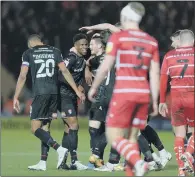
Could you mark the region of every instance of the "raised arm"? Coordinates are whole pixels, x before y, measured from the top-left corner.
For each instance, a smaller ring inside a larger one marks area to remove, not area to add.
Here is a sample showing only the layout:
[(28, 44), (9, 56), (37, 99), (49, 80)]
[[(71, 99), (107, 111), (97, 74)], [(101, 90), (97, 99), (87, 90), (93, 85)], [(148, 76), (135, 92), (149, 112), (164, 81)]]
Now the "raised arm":
[(116, 32), (122, 31), (120, 30), (121, 29), (111, 24), (107, 23), (104, 23), (95, 25), (91, 26), (88, 26), (82, 27), (78, 30), (88, 30), (87, 34), (88, 33), (90, 33), (95, 30), (108, 30), (113, 33)]

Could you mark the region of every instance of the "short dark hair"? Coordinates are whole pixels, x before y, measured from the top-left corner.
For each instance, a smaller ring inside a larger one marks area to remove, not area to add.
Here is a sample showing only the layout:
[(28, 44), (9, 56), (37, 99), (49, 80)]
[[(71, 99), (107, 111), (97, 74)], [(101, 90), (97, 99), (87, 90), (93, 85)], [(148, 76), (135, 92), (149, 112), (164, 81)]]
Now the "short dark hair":
[(32, 40), (35, 40), (42, 41), (42, 40), (40, 36), (36, 34), (33, 34), (28, 37), (28, 42)]
[(80, 33), (76, 34), (73, 38), (73, 44), (74, 44), (78, 41), (82, 39), (84, 39), (88, 40), (87, 36), (86, 35), (82, 33)]
[(104, 42), (106, 46), (106, 44), (108, 41), (108, 40), (112, 33), (108, 30), (103, 30), (103, 32), (102, 30), (100, 34), (103, 39), (103, 44)]

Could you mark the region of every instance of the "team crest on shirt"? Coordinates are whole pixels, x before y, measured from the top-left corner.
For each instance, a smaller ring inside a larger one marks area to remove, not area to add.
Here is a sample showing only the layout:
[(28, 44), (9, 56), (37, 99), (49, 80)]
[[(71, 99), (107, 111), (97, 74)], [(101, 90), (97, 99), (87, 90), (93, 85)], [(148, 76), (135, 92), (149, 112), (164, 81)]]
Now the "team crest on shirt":
[(110, 53), (112, 51), (113, 47), (113, 43), (112, 42), (108, 42), (106, 48), (106, 53)]
[(72, 110), (70, 108), (68, 111), (69, 114), (72, 114)]

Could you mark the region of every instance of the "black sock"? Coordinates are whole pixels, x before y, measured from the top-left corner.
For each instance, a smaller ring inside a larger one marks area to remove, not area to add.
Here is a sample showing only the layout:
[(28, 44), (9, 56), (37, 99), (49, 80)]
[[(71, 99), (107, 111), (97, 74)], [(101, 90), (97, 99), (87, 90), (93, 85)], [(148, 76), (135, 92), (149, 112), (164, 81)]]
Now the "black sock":
[[(69, 150), (69, 140), (68, 133), (64, 132), (62, 140), (62, 147), (63, 147)], [(66, 163), (68, 157), (68, 153), (66, 153), (66, 157), (64, 157), (64, 163)]]
[[(48, 155), (48, 154), (50, 147), (45, 143), (41, 141), (41, 160), (46, 161), (47, 161)], [(48, 132), (49, 134), (51, 133), (49, 132)]]
[(100, 157), (101, 154), (104, 150), (107, 144), (107, 140), (106, 137), (105, 132), (100, 135), (101, 136), (96, 137), (95, 142), (95, 144), (93, 154), (94, 154)]
[(187, 142), (189, 139), (192, 135), (192, 133), (187, 133), (186, 136)]
[(77, 155), (78, 139), (78, 130), (74, 130), (70, 129), (68, 135), (69, 145), (69, 149), (71, 157), (71, 163), (74, 164), (76, 160), (77, 162), (78, 160)]
[(154, 153), (154, 149), (153, 151), (152, 146), (150, 142), (149, 145), (149, 146), (151, 153)]
[(35, 131), (34, 135), (38, 138), (44, 143), (53, 148), (56, 150), (61, 146), (55, 141), (53, 139), (48, 132), (45, 131), (40, 128), (39, 128)]
[(138, 140), (139, 146), (141, 150), (142, 153), (144, 154), (145, 158), (146, 161), (149, 162), (153, 161), (152, 153), (151, 153), (148, 141), (147, 141), (143, 135), (141, 135), (143, 134), (139, 135)]
[(153, 144), (158, 150), (159, 151), (160, 151), (164, 149), (164, 147), (158, 135), (154, 129), (148, 125), (147, 125), (144, 130), (141, 131), (141, 133), (148, 141), (148, 142)]
[(109, 158), (108, 162), (112, 164), (118, 164), (120, 160), (120, 155), (115, 149), (111, 147), (110, 152)]
[(90, 147), (93, 154), (93, 152), (95, 144), (95, 140), (96, 138), (99, 134), (99, 129), (93, 128), (94, 127), (89, 127), (90, 141)]
[(99, 155), (100, 159), (104, 160), (103, 159), (104, 155), (104, 151), (103, 151), (101, 152), (100, 153), (100, 157)]

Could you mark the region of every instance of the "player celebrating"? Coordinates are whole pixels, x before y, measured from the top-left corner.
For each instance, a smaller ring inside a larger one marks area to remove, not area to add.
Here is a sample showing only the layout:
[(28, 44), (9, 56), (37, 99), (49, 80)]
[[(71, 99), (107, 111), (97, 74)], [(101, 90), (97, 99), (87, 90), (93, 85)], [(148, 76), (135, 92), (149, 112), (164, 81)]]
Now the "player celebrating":
[[(115, 78), (115, 74), (114, 67), (108, 74), (106, 78), (101, 84), (100, 88), (98, 90), (95, 98), (97, 102), (93, 103), (92, 103), (90, 111), (89, 130), (91, 138), (91, 145), (92, 153), (93, 155), (89, 158), (89, 162), (95, 166), (97, 171), (111, 171), (115, 168), (119, 169), (119, 164), (120, 156), (115, 150), (111, 148), (111, 156), (112, 156), (110, 160), (108, 161), (113, 162), (109, 164), (112, 165), (112, 170), (111, 170), (107, 168), (107, 170), (97, 167), (102, 167), (103, 165), (103, 153), (105, 148), (107, 144), (107, 142), (105, 134), (105, 120), (108, 108), (109, 102), (114, 84)], [(89, 66), (92, 70), (93, 74), (94, 77), (95, 75), (97, 70), (102, 61), (104, 60), (106, 40), (105, 36), (107, 35), (107, 31), (100, 36), (100, 34), (95, 34), (92, 38), (90, 44), (91, 53), (94, 57), (89, 59), (87, 62), (87, 66)], [(85, 68), (89, 70), (89, 68), (87, 67)]]
[[(171, 159), (172, 157), (171, 153), (167, 152), (165, 148), (157, 133), (150, 125), (146, 125), (146, 126), (141, 132), (141, 133), (138, 138), (140, 149), (144, 155), (147, 162), (149, 162), (149, 169), (152, 170), (158, 170), (164, 168)], [(112, 33), (121, 31), (122, 29), (121, 23), (120, 22), (114, 25), (107, 23), (97, 24), (97, 25), (81, 27), (79, 30), (87, 30), (87, 33), (90, 33), (96, 30), (104, 30), (109, 31)], [(160, 157), (155, 153), (151, 146), (152, 143), (158, 150)], [(177, 44), (177, 39), (176, 37), (176, 42), (173, 42)]]
[[(78, 130), (79, 128), (77, 114), (77, 96), (74, 91), (63, 78), (62, 74), (59, 75), (60, 98), (60, 106), (59, 108), (61, 112), (61, 115), (63, 119), (65, 127), (64, 135), (62, 141), (62, 146), (67, 148), (70, 152), (71, 158), (71, 162), (70, 169), (73, 170), (86, 170), (87, 166), (84, 165), (79, 162), (77, 157), (78, 137)], [(69, 70), (74, 79), (75, 83), (79, 86), (80, 90), (84, 90), (81, 85), (83, 81), (85, 68), (85, 62), (84, 55), (88, 54), (87, 53), (88, 45), (87, 35), (81, 33), (80, 34), (76, 34), (73, 38), (74, 48), (76, 49), (75, 52), (70, 52), (67, 57), (64, 61), (66, 64), (66, 66)], [(60, 168), (64, 168), (63, 164)], [(68, 132), (67, 129), (67, 125), (68, 127)]]
[[(83, 99), (84, 95), (79, 91), (73, 79), (65, 65), (62, 59), (61, 53), (58, 49), (51, 46), (46, 45), (41, 42), (41, 38), (37, 35), (31, 35), (28, 39), (28, 45), (29, 49), (23, 53), (22, 60), (22, 64), (20, 74), (17, 82), (16, 89), (14, 97), (13, 108), (18, 112), (20, 112), (20, 107), (18, 98), (25, 83), (27, 74), (30, 66), (31, 70), (34, 98), (33, 102), (31, 106), (30, 116), (31, 120), (31, 127), (32, 133), (44, 143), (49, 146), (56, 150), (58, 154), (58, 159), (57, 168), (60, 166), (66, 153), (68, 152), (68, 149), (62, 147), (51, 137), (49, 133), (41, 129), (42, 122), (53, 118), (57, 118), (57, 74), (58, 70), (57, 67), (59, 67), (64, 77), (68, 82), (79, 97)], [(46, 170), (46, 164), (43, 160), (40, 164), (41, 167), (40, 170)]]
[[(164, 118), (168, 112), (167, 106), (165, 102), (165, 97), (168, 78), (168, 74), (171, 78), (171, 115), (172, 123), (175, 135), (174, 149), (179, 169), (178, 176), (185, 176), (184, 168), (188, 170), (188, 172), (193, 172), (192, 158), (193, 158), (191, 154), (194, 152), (194, 46), (194, 35), (192, 31), (188, 30), (181, 30), (179, 36), (179, 47), (175, 49), (170, 51), (165, 55), (162, 66), (161, 70), (160, 89), (161, 87), (160, 94), (160, 100), (159, 111)], [(191, 137), (188, 142), (188, 145), (184, 154), (184, 139), (186, 136), (186, 126), (192, 127), (193, 133)]]
[[(116, 58), (116, 80), (108, 114), (106, 127), (107, 139), (118, 152), (125, 157), (128, 162), (127, 171), (128, 175), (133, 175), (131, 167), (134, 167), (136, 176), (143, 176), (148, 170), (148, 164), (141, 159), (137, 142), (137, 138), (139, 130), (144, 128), (147, 122), (148, 108), (150, 98), (149, 93), (150, 95), (149, 85), (147, 79), (148, 70), (150, 70), (150, 86), (152, 94), (153, 108), (154, 110), (153, 115), (158, 115), (158, 105), (157, 105), (159, 90), (159, 57), (158, 44), (156, 40), (148, 34), (139, 29), (139, 24), (145, 13), (145, 8), (141, 3), (131, 2), (121, 10), (121, 23), (124, 31), (119, 32), (112, 35), (107, 45), (107, 54), (98, 71), (97, 75), (89, 92), (88, 95), (91, 100), (95, 100), (93, 97), (98, 87), (115, 62)], [(129, 141), (124, 138), (124, 130), (130, 129)]]

